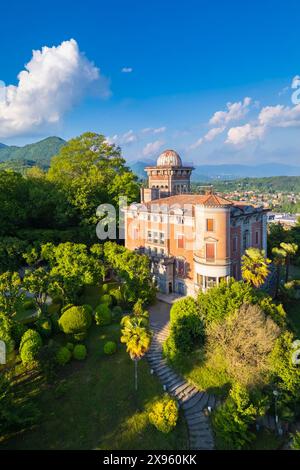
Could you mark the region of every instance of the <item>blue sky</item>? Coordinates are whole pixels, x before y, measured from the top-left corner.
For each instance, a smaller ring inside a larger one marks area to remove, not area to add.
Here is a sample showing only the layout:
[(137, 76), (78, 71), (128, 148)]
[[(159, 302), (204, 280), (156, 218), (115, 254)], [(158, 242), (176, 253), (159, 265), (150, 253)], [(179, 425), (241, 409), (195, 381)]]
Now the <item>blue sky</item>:
[[(52, 0), (44, 10), (38, 1), (17, 2), (1, 6), (0, 52), (0, 79), (9, 87), (5, 88), (6, 104), (0, 103), (0, 142), (21, 145), (51, 135), (58, 135), (67, 139), (87, 130), (104, 133), (110, 141), (120, 144), (125, 157), (131, 160), (151, 159), (165, 148), (176, 148), (185, 160), (198, 164), (278, 162), (300, 164), (300, 105), (291, 101), (292, 93), (298, 88), (300, 69), (299, 26), (300, 16), (300, 2), (296, 0), (277, 1), (257, 0), (245, 2), (215, 0), (181, 1), (172, 0), (130, 1), (122, 0), (73, 2)], [(18, 75), (29, 62), (29, 73), (18, 83)], [(45, 46), (52, 48), (32, 58), (32, 50), (41, 50)], [(64, 68), (64, 59), (70, 64)]]

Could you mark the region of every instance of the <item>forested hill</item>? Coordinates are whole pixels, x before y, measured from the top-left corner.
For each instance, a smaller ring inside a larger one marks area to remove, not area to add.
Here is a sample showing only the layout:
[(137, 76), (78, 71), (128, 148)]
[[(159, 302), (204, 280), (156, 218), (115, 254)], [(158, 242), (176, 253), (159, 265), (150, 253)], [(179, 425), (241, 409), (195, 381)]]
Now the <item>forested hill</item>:
[(38, 142), (21, 147), (13, 146), (7, 146), (0, 143), (0, 165), (5, 167), (12, 168), (17, 170), (35, 165), (37, 165), (43, 168), (48, 168), (52, 157), (58, 153), (60, 149), (66, 142), (62, 139), (58, 137), (49, 137)]
[[(211, 182), (216, 190), (222, 192), (229, 192), (237, 190), (242, 191), (246, 191), (250, 190), (257, 191), (264, 193), (279, 192), (291, 192), (300, 193), (300, 176), (277, 176), (275, 177), (253, 178), (246, 178), (227, 181), (217, 181), (215, 180)], [(193, 186), (194, 190), (196, 190), (197, 186), (201, 185), (201, 183), (194, 183)], [(206, 180), (203, 184), (207, 184)]]

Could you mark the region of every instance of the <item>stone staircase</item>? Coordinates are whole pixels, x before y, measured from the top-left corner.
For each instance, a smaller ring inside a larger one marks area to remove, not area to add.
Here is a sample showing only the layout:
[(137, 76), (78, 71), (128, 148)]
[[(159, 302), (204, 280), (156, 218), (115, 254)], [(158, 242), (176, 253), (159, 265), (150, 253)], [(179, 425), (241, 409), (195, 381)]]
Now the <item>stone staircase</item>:
[(210, 425), (209, 418), (204, 414), (203, 410), (209, 406), (214, 409), (216, 402), (216, 397), (198, 389), (176, 373), (168, 365), (162, 354), (162, 345), (169, 335), (169, 324), (151, 321), (150, 326), (153, 333), (153, 337), (151, 347), (147, 354), (147, 358), (151, 368), (159, 378), (165, 390), (177, 400), (184, 413), (188, 428), (189, 436), (190, 449), (197, 450), (213, 450), (214, 446), (213, 436)]

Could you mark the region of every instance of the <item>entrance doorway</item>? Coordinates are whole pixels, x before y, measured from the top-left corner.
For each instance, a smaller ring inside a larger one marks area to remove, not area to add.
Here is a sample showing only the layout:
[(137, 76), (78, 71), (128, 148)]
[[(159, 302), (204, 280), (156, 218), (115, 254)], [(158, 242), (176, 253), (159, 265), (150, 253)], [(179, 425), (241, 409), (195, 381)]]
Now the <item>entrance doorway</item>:
[(169, 294), (173, 293), (173, 286), (172, 282), (169, 282), (168, 286), (168, 290)]

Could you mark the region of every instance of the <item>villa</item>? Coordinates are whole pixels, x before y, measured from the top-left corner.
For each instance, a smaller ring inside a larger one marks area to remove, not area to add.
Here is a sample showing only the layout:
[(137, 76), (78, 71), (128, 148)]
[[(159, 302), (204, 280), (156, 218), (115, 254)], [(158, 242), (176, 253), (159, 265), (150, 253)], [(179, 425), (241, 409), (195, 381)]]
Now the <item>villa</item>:
[(210, 186), (201, 194), (191, 194), (190, 180), (193, 167), (183, 165), (180, 156), (173, 150), (166, 150), (158, 157), (156, 166), (147, 167), (148, 185), (141, 189), (141, 203), (134, 203), (125, 209), (125, 244), (127, 248), (145, 253), (150, 257), (153, 276), (160, 291), (166, 294), (175, 293), (182, 295), (195, 295), (199, 289), (205, 290), (232, 276), (236, 279), (241, 279), (241, 258), (247, 248), (252, 247), (267, 250), (267, 211), (263, 208), (226, 199), (215, 193)]

